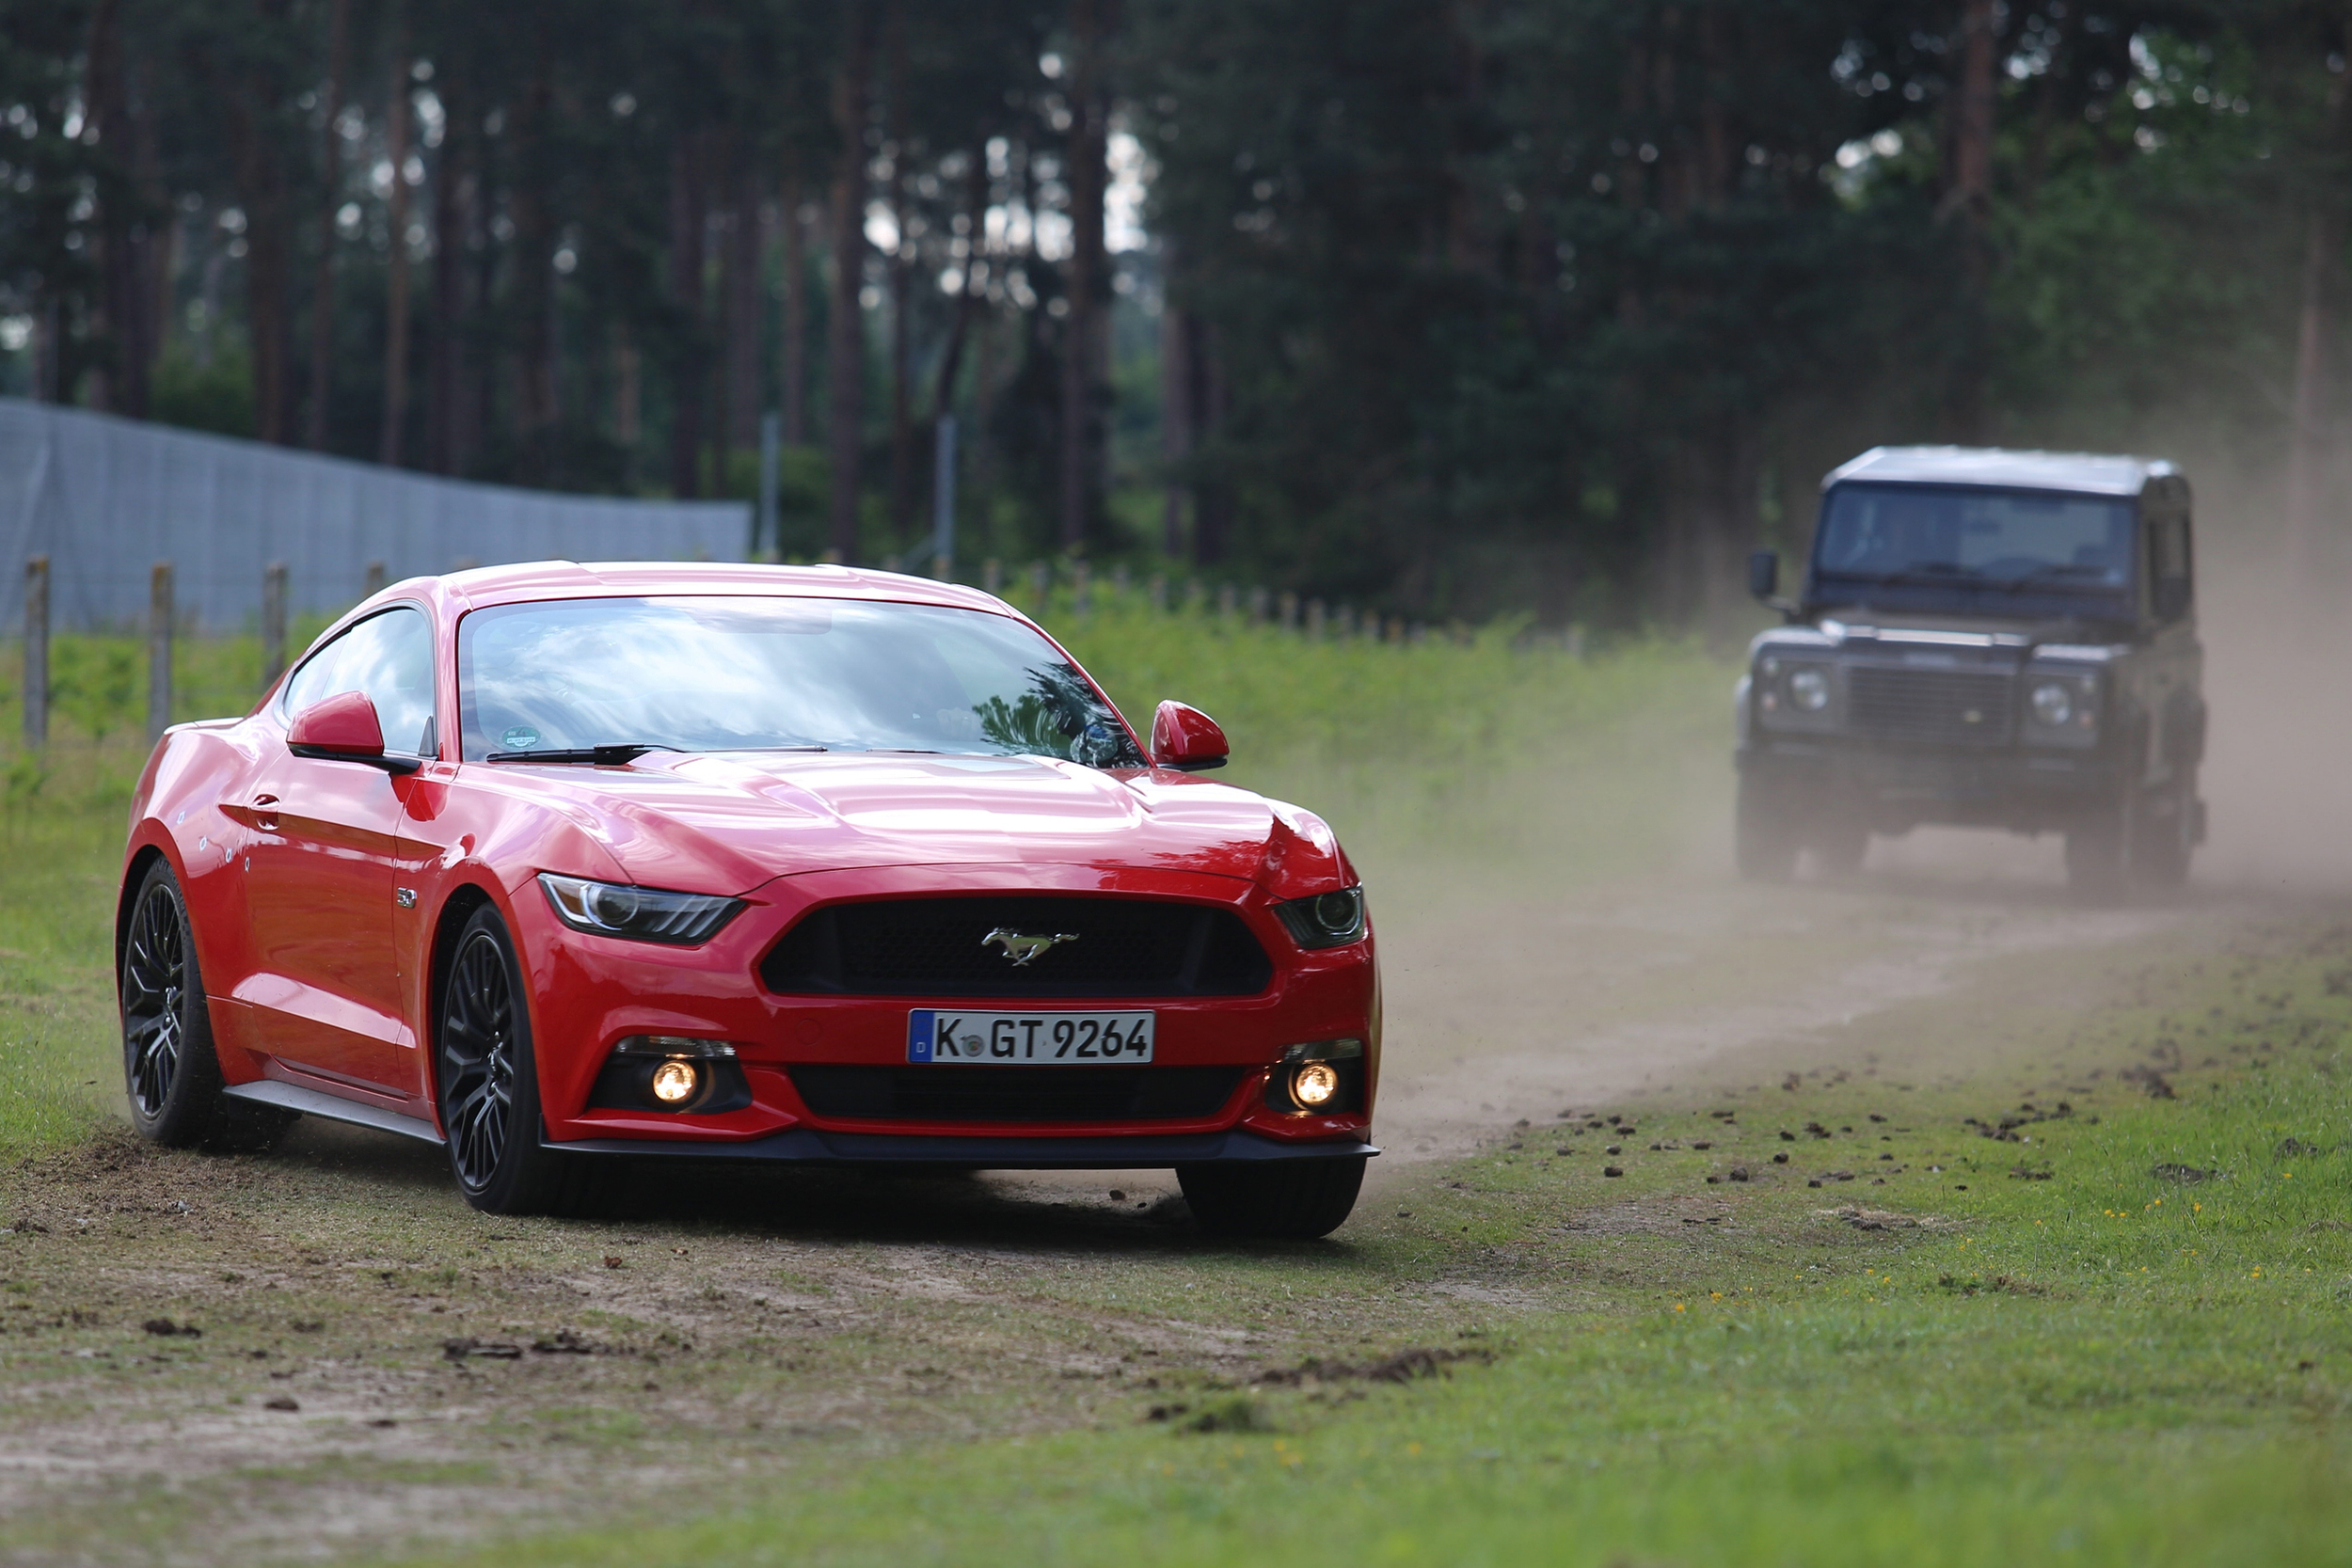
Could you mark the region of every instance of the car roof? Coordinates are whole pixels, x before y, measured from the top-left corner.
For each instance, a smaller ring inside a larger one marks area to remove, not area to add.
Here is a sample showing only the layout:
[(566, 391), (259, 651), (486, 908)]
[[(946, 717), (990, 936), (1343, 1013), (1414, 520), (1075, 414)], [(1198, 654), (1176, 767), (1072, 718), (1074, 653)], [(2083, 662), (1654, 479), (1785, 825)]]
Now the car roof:
[(766, 594), (908, 602), (979, 610), (1018, 616), (1019, 612), (995, 596), (975, 589), (910, 575), (829, 565), (786, 566), (751, 563), (543, 561), (459, 570), (437, 578), (443, 591), (468, 608), (552, 599), (691, 594)]
[(2174, 476), (2177, 471), (2169, 462), (2133, 455), (2058, 452), (1947, 446), (1876, 447), (1832, 471), (1823, 482), (1824, 488), (1848, 482), (1979, 486), (2034, 489), (2121, 496), (2138, 496), (2152, 480)]

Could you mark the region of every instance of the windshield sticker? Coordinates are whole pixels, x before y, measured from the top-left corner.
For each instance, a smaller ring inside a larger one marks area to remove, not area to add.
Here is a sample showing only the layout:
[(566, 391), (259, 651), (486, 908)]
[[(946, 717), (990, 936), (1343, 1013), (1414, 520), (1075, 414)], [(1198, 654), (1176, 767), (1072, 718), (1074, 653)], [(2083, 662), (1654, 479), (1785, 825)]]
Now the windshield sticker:
[(501, 737), (501, 749), (512, 751), (523, 751), (532, 749), (537, 746), (542, 737), (540, 731), (527, 726), (514, 726), (503, 731)]

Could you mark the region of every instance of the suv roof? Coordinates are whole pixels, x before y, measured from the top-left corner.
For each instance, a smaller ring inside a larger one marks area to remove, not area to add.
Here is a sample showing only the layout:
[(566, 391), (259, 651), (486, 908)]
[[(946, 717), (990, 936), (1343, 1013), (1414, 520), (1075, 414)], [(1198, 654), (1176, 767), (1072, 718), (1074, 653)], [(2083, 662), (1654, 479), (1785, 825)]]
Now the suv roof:
[(2137, 497), (2152, 480), (2173, 476), (2177, 471), (2170, 462), (2130, 455), (2055, 452), (1981, 448), (1913, 446), (1874, 448), (1831, 472), (1822, 483), (1825, 489), (1842, 482), (1864, 480), (1873, 483), (1993, 486)]

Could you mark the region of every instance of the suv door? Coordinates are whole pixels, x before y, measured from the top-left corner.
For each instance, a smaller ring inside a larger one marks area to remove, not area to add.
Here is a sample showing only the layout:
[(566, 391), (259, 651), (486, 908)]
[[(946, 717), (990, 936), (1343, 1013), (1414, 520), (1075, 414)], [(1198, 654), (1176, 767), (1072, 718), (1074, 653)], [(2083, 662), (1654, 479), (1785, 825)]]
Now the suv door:
[(287, 682), (268, 754), (250, 778), (244, 815), (252, 827), (246, 879), (254, 964), (237, 997), (253, 1008), (257, 1044), (287, 1065), (325, 1078), (413, 1096), (418, 1090), (413, 1035), (402, 1015), (392, 942), (396, 838), (407, 781), (365, 763), (296, 757), (286, 749), (283, 727), (307, 707), (345, 691), (364, 692), (375, 705), (389, 752), (422, 756), (435, 746), (431, 624), (421, 610), (403, 605), (359, 621), (311, 655)]

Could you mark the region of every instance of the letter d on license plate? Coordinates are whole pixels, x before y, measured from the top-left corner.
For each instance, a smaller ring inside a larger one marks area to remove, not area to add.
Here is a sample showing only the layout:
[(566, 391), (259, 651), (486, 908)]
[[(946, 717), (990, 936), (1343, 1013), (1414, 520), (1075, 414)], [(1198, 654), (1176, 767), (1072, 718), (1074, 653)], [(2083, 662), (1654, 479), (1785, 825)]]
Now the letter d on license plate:
[(916, 1008), (909, 1014), (907, 1059), (911, 1063), (956, 1063), (1018, 1065), (1149, 1063), (1153, 1059), (1155, 1014), (1150, 1011), (1069, 1013), (978, 1013)]

